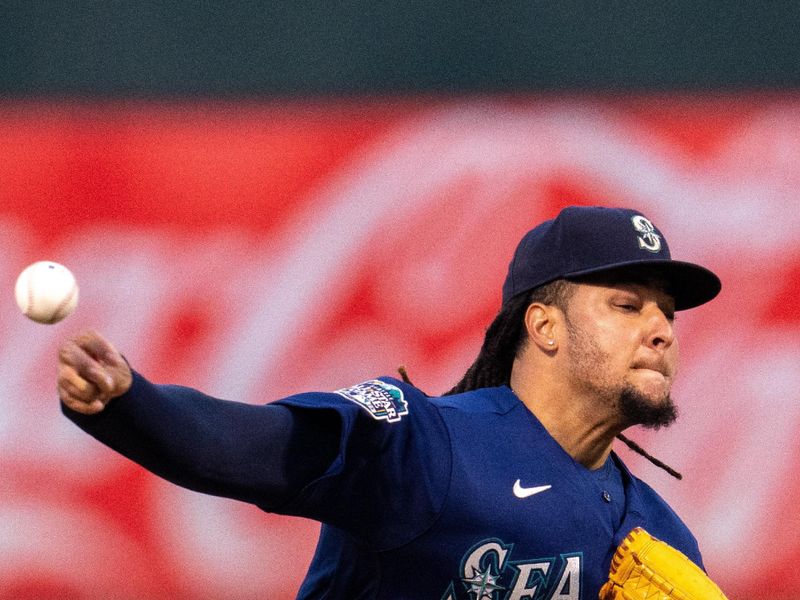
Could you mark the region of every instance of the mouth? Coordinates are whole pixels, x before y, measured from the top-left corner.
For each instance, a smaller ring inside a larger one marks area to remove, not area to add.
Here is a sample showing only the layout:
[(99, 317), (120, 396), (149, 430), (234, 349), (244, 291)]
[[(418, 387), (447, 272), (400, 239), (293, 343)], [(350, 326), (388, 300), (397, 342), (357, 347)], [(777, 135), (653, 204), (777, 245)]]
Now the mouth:
[(663, 369), (657, 367), (653, 367), (637, 366), (639, 367), (634, 367), (635, 370), (650, 371), (658, 373), (663, 375), (667, 375), (666, 374)]
[(641, 364), (637, 365), (633, 365), (633, 369), (637, 371), (648, 372), (656, 373), (666, 379), (670, 379), (671, 375), (668, 370), (664, 365), (648, 364)]

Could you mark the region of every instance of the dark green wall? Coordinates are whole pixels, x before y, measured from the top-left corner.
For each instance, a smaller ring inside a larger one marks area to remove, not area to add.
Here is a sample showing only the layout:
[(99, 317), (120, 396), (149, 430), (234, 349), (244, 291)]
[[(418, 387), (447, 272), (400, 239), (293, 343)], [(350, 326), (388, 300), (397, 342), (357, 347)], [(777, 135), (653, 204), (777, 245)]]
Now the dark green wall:
[(7, 97), (70, 95), (177, 96), (197, 94), (211, 96), (435, 92), (468, 92), (523, 90), (635, 90), (786, 89), (800, 85), (800, 8), (797, 2), (467, 2), (430, 1), (386, 2), (301, 2), (176, 3), (165, 2), (0, 2), (0, 94)]

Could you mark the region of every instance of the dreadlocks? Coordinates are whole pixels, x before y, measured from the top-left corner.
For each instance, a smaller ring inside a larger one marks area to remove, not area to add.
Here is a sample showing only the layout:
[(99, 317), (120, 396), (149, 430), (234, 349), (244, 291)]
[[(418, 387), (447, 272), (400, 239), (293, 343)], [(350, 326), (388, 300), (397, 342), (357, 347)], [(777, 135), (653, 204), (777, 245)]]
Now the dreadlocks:
[(487, 330), (479, 355), (460, 381), (444, 395), (460, 393), (484, 387), (492, 387), (509, 384), (514, 359), (527, 342), (528, 338), (524, 325), (524, 316), (530, 304), (536, 302), (555, 305), (564, 310), (572, 292), (572, 283), (562, 279), (541, 286), (526, 294), (520, 294), (512, 298), (504, 305)]

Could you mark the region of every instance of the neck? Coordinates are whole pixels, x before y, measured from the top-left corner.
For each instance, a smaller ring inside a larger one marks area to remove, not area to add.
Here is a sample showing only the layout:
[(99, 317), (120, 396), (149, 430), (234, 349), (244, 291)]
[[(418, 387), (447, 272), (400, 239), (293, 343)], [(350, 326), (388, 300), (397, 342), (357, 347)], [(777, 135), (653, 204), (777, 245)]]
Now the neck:
[(516, 364), (512, 372), (510, 382), (512, 389), (525, 406), (532, 412), (561, 447), (577, 462), (590, 469), (596, 469), (603, 465), (611, 452), (613, 441), (621, 429), (603, 402), (594, 395), (582, 393), (556, 381), (544, 370), (536, 373), (527, 373), (528, 369)]

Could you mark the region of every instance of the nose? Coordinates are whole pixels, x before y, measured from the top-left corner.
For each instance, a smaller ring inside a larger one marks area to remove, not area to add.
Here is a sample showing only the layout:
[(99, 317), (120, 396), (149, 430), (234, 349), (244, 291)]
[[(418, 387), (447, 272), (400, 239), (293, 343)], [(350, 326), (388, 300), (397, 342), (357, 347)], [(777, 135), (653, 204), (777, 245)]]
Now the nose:
[(663, 310), (657, 306), (652, 306), (649, 312), (646, 339), (646, 345), (658, 350), (663, 351), (670, 347), (675, 342), (675, 333), (672, 319), (667, 317)]

